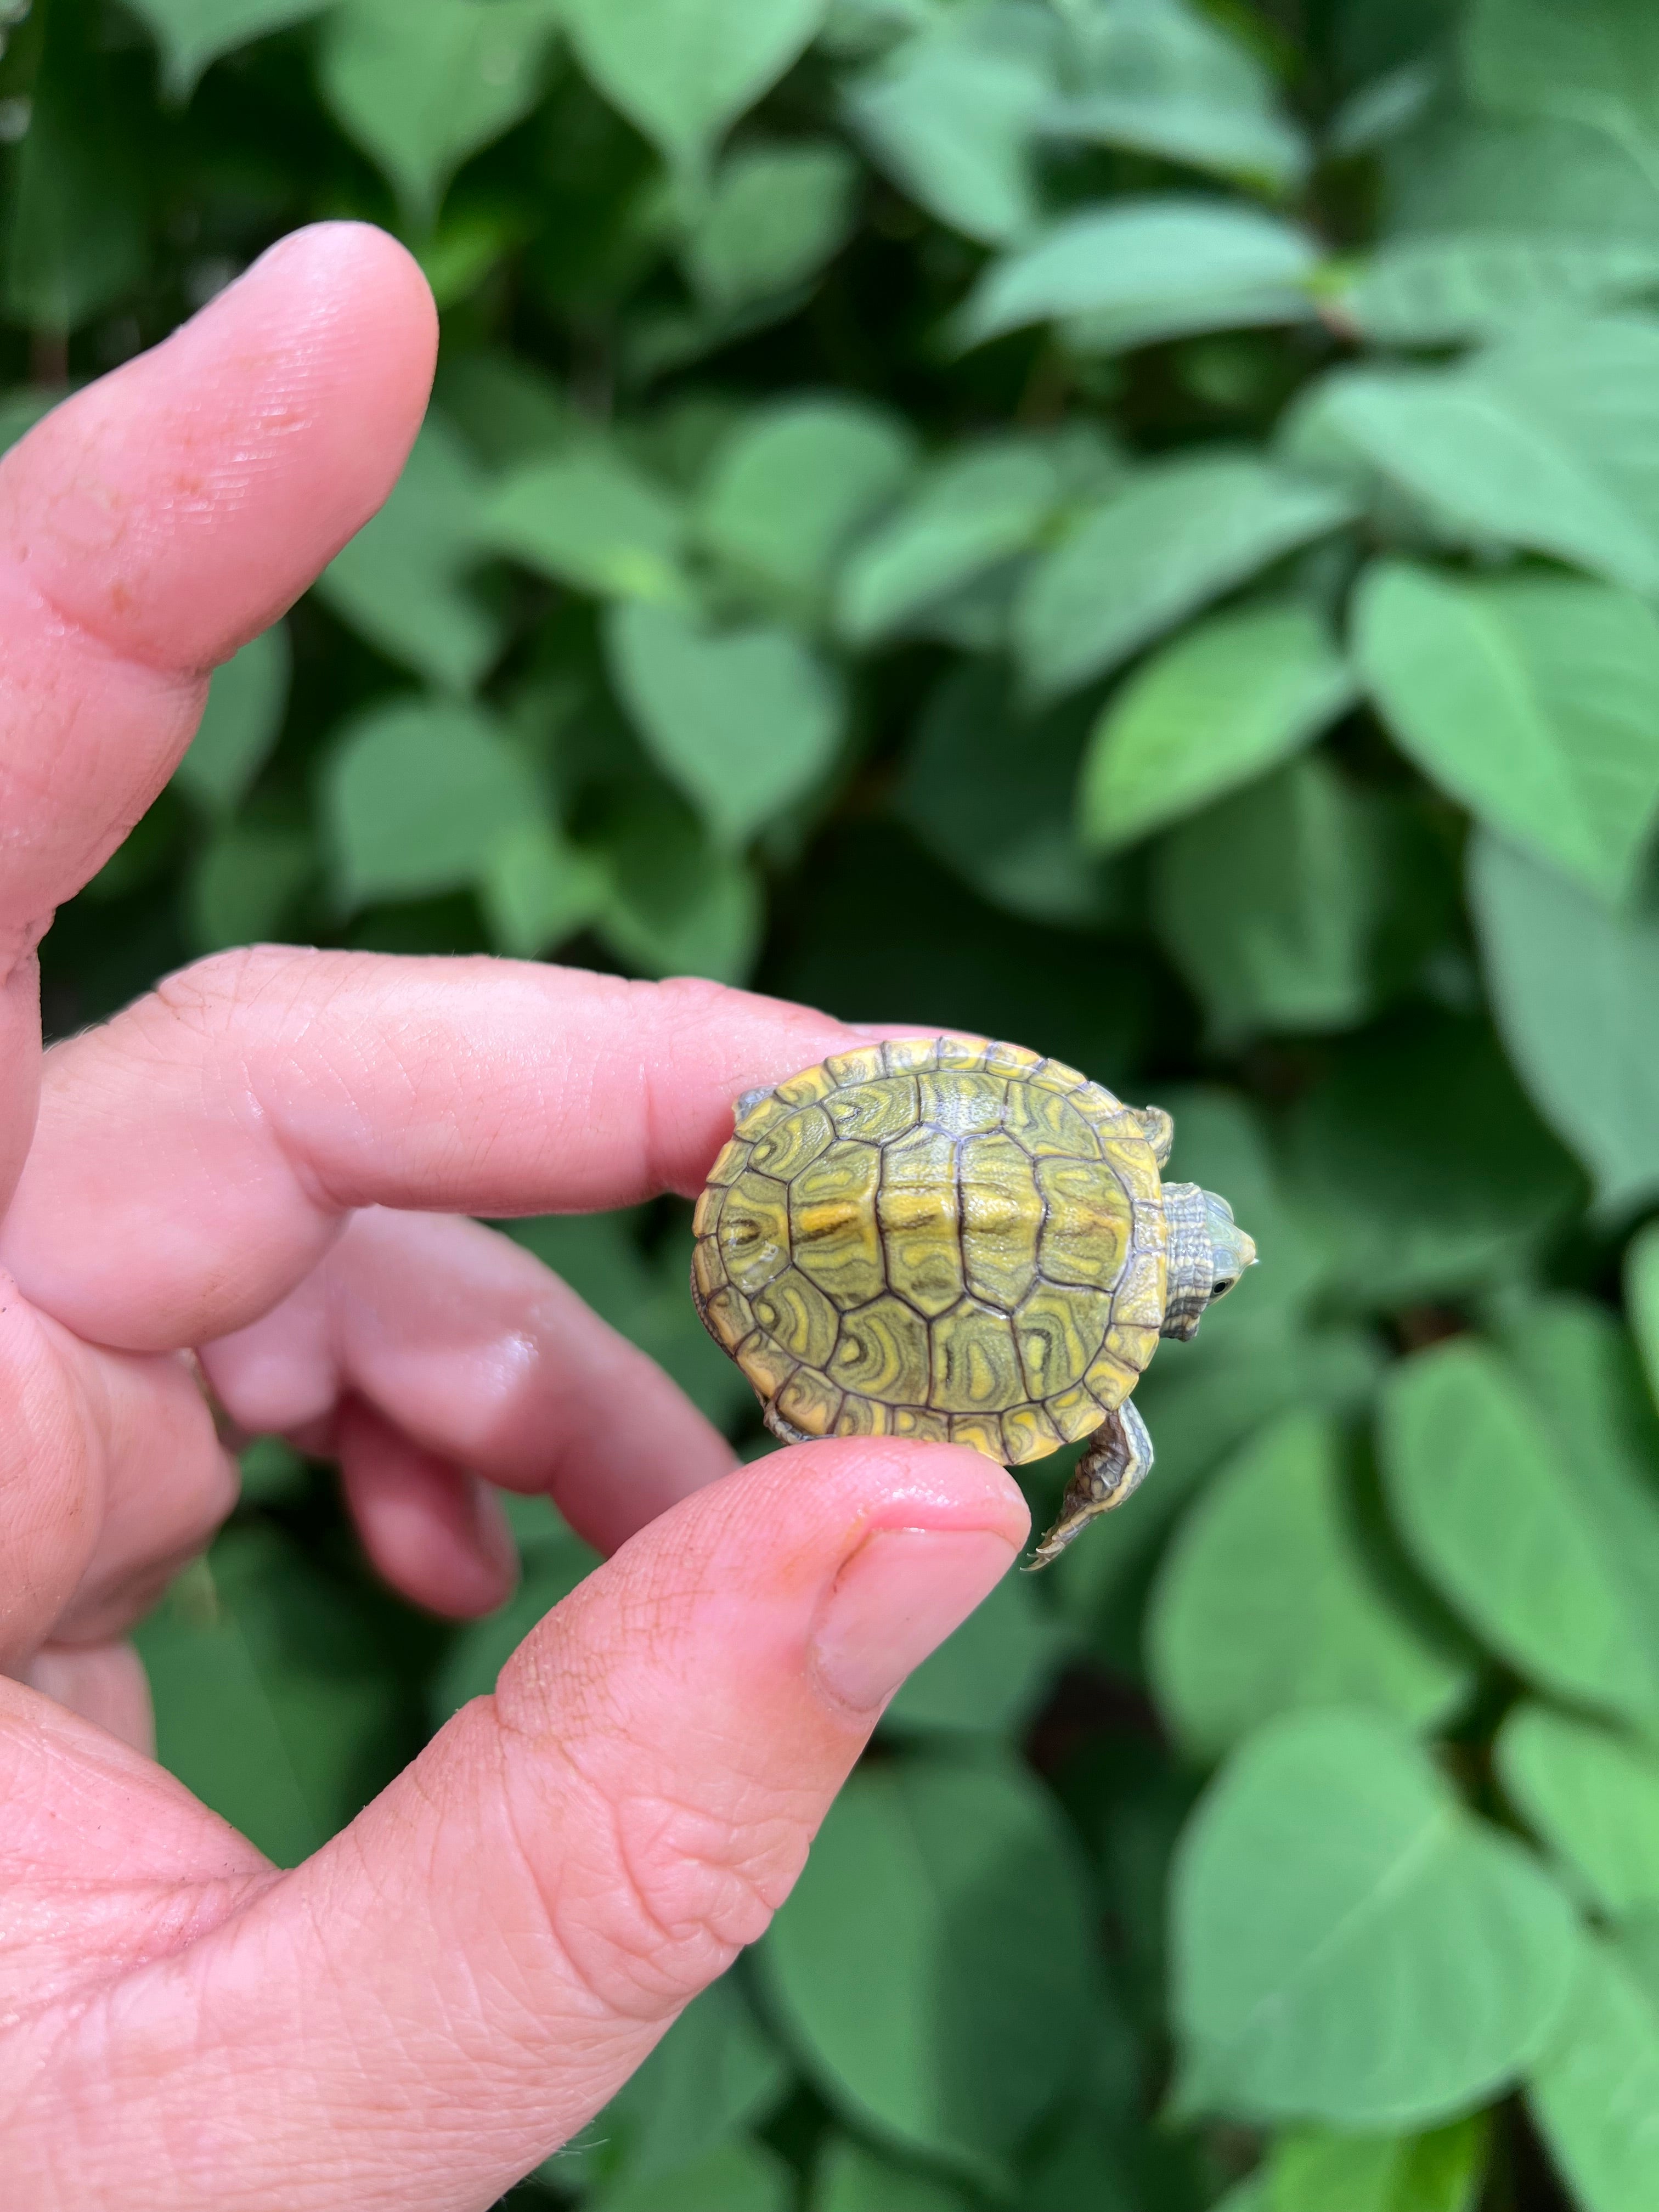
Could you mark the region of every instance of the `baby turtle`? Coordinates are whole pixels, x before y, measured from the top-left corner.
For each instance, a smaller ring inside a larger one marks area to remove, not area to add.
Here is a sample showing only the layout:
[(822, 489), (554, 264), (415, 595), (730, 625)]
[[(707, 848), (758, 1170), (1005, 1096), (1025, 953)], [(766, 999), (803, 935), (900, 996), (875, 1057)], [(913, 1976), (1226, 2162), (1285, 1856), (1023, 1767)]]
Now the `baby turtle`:
[(1192, 1184), (1161, 1182), (1174, 1126), (1163, 1109), (1133, 1109), (1068, 1066), (1008, 1044), (952, 1036), (905, 1039), (859, 1048), (735, 1102), (735, 1133), (718, 1157), (696, 1210), (692, 1292), (705, 1327), (755, 1385), (769, 1431), (791, 1443), (836, 1435), (889, 1435), (968, 1443), (1001, 1463), (1018, 1466), (1091, 1437), (1031, 1565), (1047, 1565), (1091, 1518), (1127, 1499), (1152, 1465), (1152, 1444), (1129, 1395), (1162, 1336), (1191, 1339), (1208, 1304), (1231, 1289), (1256, 1254), (1224, 1200)]

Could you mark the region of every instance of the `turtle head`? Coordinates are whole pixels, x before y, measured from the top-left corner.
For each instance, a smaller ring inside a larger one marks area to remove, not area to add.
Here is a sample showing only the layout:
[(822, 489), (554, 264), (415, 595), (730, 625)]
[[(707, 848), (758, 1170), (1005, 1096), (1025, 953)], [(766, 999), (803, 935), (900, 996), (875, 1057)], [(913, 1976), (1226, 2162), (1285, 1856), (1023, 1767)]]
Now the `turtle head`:
[(1168, 1297), (1161, 1333), (1165, 1337), (1190, 1340), (1209, 1304), (1229, 1291), (1257, 1256), (1255, 1243), (1237, 1224), (1226, 1200), (1194, 1184), (1164, 1183), (1163, 1194), (1168, 1231)]

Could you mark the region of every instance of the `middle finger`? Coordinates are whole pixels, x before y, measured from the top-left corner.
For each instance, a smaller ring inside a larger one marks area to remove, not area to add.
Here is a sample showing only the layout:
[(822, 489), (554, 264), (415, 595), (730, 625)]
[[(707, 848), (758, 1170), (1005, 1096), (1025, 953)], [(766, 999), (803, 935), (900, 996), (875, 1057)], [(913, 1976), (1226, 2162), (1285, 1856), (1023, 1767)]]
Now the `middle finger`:
[(366, 1401), (419, 1450), (514, 1492), (550, 1492), (570, 1523), (600, 1551), (612, 1552), (637, 1528), (734, 1464), (731, 1446), (654, 1362), (595, 1315), (572, 1290), (523, 1248), (470, 1220), (373, 1210), (356, 1215), (316, 1273), (276, 1310), (244, 1331), (203, 1347), (203, 1363), (225, 1408), (241, 1427), (332, 1443), (335, 1409), (349, 1399)]
[(0, 1237), (0, 1258), (37, 1304), (86, 1338), (135, 1351), (179, 1349), (229, 1334), (270, 1311), (321, 1260), (349, 1214), (363, 1206), (499, 1215), (597, 1210), (665, 1191), (695, 1192), (731, 1127), (732, 1098), (870, 1038), (815, 1012), (692, 980), (651, 985), (532, 964), (482, 959), (419, 959), (262, 948), (190, 969), (104, 1027), (59, 1047), (50, 1055), (37, 1138)]

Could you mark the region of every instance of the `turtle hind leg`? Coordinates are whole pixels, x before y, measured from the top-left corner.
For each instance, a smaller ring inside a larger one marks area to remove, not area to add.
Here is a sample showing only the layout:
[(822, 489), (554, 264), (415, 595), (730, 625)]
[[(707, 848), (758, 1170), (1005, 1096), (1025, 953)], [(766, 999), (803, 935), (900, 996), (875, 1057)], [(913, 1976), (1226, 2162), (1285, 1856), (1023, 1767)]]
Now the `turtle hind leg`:
[(763, 1422), (766, 1429), (782, 1443), (793, 1444), (819, 1440), (787, 1421), (776, 1409), (775, 1401), (768, 1401), (763, 1407)]
[(1091, 1437), (1065, 1491), (1060, 1516), (1043, 1537), (1025, 1569), (1036, 1571), (1049, 1565), (1091, 1520), (1122, 1504), (1142, 1482), (1153, 1464), (1153, 1448), (1146, 1425), (1132, 1401), (1107, 1414)]

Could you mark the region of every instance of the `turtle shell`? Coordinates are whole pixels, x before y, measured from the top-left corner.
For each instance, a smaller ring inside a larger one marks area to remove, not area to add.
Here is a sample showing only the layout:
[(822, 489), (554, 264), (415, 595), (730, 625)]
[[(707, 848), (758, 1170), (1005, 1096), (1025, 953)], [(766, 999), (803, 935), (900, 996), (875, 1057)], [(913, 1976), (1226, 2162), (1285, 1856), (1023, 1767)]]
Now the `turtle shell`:
[(969, 1443), (1006, 1465), (1035, 1460), (1087, 1435), (1128, 1395), (1157, 1346), (1166, 1296), (1166, 1231), (1158, 1164), (1140, 1121), (1112, 1095), (1072, 1068), (1014, 1046), (956, 1036), (891, 1041), (841, 1054), (738, 1107), (735, 1134), (719, 1156), (696, 1208), (693, 1285), (708, 1328), (787, 1423), (809, 1436), (888, 1434)]

